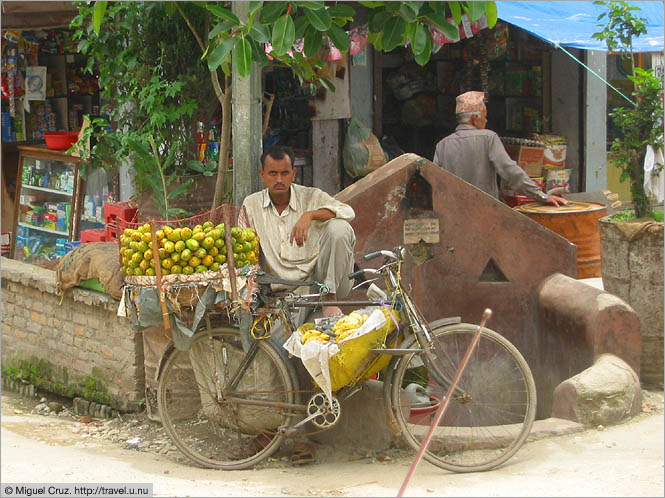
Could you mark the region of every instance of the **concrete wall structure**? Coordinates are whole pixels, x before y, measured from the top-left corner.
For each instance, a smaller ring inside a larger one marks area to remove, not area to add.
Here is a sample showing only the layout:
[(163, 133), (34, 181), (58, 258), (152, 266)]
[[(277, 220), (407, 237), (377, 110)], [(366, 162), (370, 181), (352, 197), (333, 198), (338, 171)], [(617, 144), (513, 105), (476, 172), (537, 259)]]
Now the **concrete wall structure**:
[(79, 288), (70, 289), (63, 298), (55, 294), (55, 272), (2, 257), (2, 369), (12, 366), (18, 367), (22, 364), (39, 366), (41, 379), (52, 385), (58, 383), (66, 391), (79, 395), (83, 388), (92, 389), (90, 381), (94, 381), (94, 391), (102, 395), (108, 395), (108, 404), (121, 411), (134, 411), (139, 409), (144, 395), (143, 336), (133, 331), (128, 319), (117, 316), (118, 302), (106, 294)]
[[(607, 92), (605, 83), (587, 70), (584, 74), (585, 103), (584, 110), (584, 134), (585, 138), (584, 145), (585, 191), (592, 192), (603, 190), (607, 188), (607, 156), (606, 152), (607, 110)], [(607, 56), (606, 52), (586, 51), (585, 56), (586, 64), (602, 78), (606, 78), (606, 64)]]
[[(362, 254), (405, 244), (411, 255), (403, 265), (403, 279), (428, 320), (459, 315), (464, 322), (479, 323), (483, 310), (489, 307), (494, 312), (488, 326), (510, 340), (522, 353), (533, 371), (538, 391), (538, 418), (550, 417), (553, 390), (560, 382), (593, 364), (594, 356), (603, 352), (611, 352), (621, 357), (639, 372), (639, 322), (630, 308), (621, 312), (622, 320), (612, 327), (608, 326), (606, 312), (599, 312), (593, 297), (577, 309), (576, 248), (572, 243), (425, 159), (413, 154), (403, 154), (340, 192), (336, 198), (351, 205), (357, 213), (353, 224), (356, 234), (356, 263), (363, 268), (376, 263), (363, 261)], [(566, 282), (560, 290), (562, 301), (544, 309), (539, 294), (544, 281), (556, 274)], [(405, 243), (405, 226), (419, 219), (425, 224), (435, 219), (439, 230), (432, 230), (425, 237), (436, 237), (428, 242)], [(421, 196), (411, 197), (413, 183), (420, 183)], [(429, 196), (430, 205), (420, 198)]]

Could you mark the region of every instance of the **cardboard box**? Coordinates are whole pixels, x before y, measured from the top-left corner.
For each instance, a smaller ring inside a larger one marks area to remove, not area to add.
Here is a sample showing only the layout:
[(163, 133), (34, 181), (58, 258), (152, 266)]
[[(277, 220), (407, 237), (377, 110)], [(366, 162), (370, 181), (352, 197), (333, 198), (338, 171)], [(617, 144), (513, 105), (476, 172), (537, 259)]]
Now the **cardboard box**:
[(518, 161), (519, 166), (523, 168), (528, 175), (532, 177), (538, 177), (542, 176), (543, 161), (544, 155), (545, 147), (527, 146), (521, 146)]

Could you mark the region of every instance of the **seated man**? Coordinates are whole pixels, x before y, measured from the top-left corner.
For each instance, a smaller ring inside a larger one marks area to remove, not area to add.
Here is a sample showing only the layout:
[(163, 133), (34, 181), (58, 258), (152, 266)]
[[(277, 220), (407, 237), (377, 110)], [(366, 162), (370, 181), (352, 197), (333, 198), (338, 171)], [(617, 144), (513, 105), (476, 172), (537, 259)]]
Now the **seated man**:
[[(240, 224), (254, 226), (260, 239), (261, 255), (261, 265), (266, 271), (286, 280), (313, 280), (326, 285), (330, 292), (324, 299), (331, 300), (347, 297), (353, 282), (347, 276), (353, 271), (355, 235), (349, 221), (354, 220), (355, 214), (351, 207), (335, 199), (320, 189), (293, 184), (296, 174), (293, 151), (286, 146), (273, 146), (262, 154), (259, 176), (267, 188), (246, 197), (243, 204), (248, 219), (240, 219)], [(341, 310), (335, 306), (323, 307), (323, 316), (341, 315)]]
[[(264, 270), (285, 280), (300, 281), (315, 281), (326, 285), (330, 291), (323, 300), (333, 300), (346, 297), (350, 291), (353, 283), (347, 276), (353, 271), (354, 259), (355, 234), (349, 222), (354, 219), (355, 213), (351, 207), (338, 201), (320, 189), (293, 184), (296, 174), (293, 150), (284, 146), (274, 146), (265, 151), (261, 157), (261, 168), (258, 173), (266, 188), (246, 197), (243, 203), (244, 210), (239, 221), (240, 226), (251, 226), (255, 228), (260, 239), (261, 265)], [(314, 450), (308, 443), (295, 443), (291, 463), (298, 465), (314, 461)], [(260, 451), (269, 444), (275, 431), (267, 431), (256, 436), (246, 451), (247, 456)], [(324, 306), (322, 311), (323, 317), (343, 314), (338, 306)], [(301, 308), (295, 321), (297, 327), (304, 322), (309, 311)], [(298, 368), (301, 384), (312, 382), (304, 368)], [(275, 337), (284, 340), (281, 324), (277, 324), (270, 333)]]

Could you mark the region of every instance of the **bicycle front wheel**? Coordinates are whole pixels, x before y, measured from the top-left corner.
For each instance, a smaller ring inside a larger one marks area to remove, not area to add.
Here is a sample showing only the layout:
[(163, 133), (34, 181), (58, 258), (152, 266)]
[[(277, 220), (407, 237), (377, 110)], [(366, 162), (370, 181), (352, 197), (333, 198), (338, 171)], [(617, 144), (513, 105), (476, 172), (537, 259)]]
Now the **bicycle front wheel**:
[(221, 328), (201, 333), (193, 342), (190, 351), (174, 350), (166, 362), (158, 383), (158, 407), (164, 428), (176, 446), (192, 461), (204, 467), (228, 470), (246, 469), (266, 458), (278, 449), (284, 437), (277, 429), (289, 424), (294, 416), (293, 407), (286, 406), (297, 402), (295, 375), (284, 354), (268, 340), (259, 341), (254, 355), (248, 355), (243, 351), (237, 329)]
[[(508, 460), (522, 445), (530, 432), (536, 413), (536, 390), (532, 374), (524, 358), (510, 342), (494, 331), (483, 327), (477, 344), (452, 394), (445, 412), (434, 432), (428, 448), (423, 457), (432, 464), (453, 472), (474, 472), (492, 469)], [(392, 380), (390, 401), (392, 411), (407, 442), (418, 450), (429, 429), (434, 416), (445, 396), (478, 326), (469, 324), (456, 324), (433, 329), (433, 341), (428, 345), (430, 366), (425, 363), (424, 353), (414, 353), (403, 357), (397, 362)]]

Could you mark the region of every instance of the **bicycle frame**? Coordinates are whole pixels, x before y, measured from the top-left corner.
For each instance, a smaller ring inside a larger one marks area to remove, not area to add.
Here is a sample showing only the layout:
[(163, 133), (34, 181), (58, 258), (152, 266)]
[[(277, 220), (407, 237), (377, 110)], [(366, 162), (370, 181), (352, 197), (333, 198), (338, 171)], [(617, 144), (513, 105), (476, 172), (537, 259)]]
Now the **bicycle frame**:
[[(388, 300), (338, 300), (322, 301), (323, 293), (304, 295), (288, 293), (284, 294), (261, 291), (262, 301), (267, 301), (268, 306), (254, 309), (256, 316), (277, 315), (287, 333), (295, 331), (296, 327), (289, 310), (295, 308), (316, 308), (323, 305), (350, 306), (384, 306), (389, 302), (398, 306), (398, 311), (405, 311), (409, 325), (420, 349), (411, 348), (405, 349), (391, 348), (372, 349), (368, 351), (376, 354), (375, 360), (370, 362), (365, 369), (369, 369), (380, 354), (399, 356), (416, 353), (422, 353), (422, 359), (431, 369), (437, 381), (450, 384), (451, 380), (444, 375), (432, 360), (430, 352), (423, 345), (432, 344), (430, 327), (408, 292), (401, 284), (401, 265), (405, 252), (401, 246), (391, 251), (380, 251), (367, 255), (366, 260), (383, 254), (387, 259), (380, 268), (361, 271), (381, 275), (384, 279), (388, 295)], [(239, 380), (243, 375), (254, 357), (258, 348), (257, 341), (270, 336), (256, 336), (252, 333), (255, 340), (244, 358), (243, 362), (230, 385), (231, 389), (235, 389)], [(288, 408), (300, 412), (305, 411), (304, 405), (288, 404), (267, 401), (249, 400), (238, 398), (231, 399), (239, 404), (262, 406), (272, 406), (276, 408)], [(400, 333), (399, 327), (386, 338), (386, 344), (392, 344)], [(357, 383), (359, 379), (350, 384), (352, 389)], [(342, 392), (342, 399), (349, 388)], [(308, 300), (317, 297), (317, 301)]]

